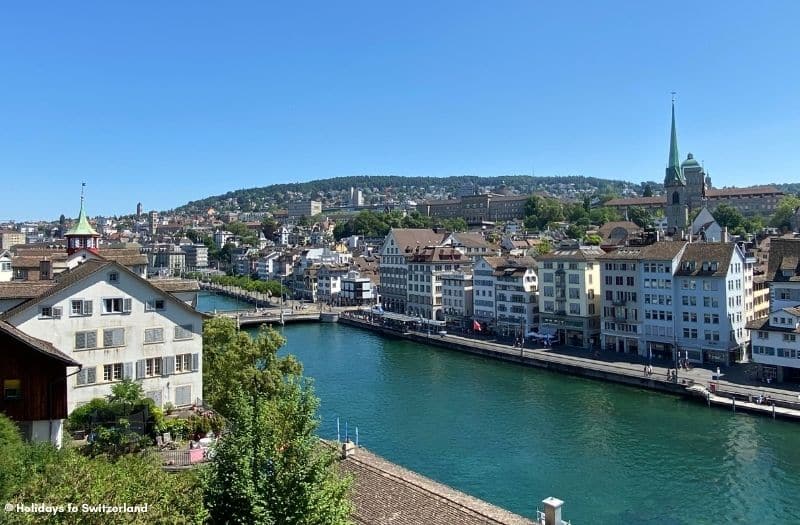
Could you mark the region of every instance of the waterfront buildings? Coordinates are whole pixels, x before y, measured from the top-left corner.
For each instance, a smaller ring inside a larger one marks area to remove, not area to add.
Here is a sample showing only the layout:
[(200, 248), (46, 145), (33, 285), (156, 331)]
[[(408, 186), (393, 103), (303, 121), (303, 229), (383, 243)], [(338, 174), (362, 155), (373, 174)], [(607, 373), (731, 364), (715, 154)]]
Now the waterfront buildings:
[(471, 327), (473, 318), (473, 274), (469, 271), (459, 270), (457, 271), (445, 272), (441, 274), (442, 288), (442, 299), (445, 321), (462, 329)]
[(605, 253), (597, 247), (574, 246), (562, 248), (539, 257), (539, 274), (540, 292), (539, 296), (540, 328), (541, 332), (555, 335), (559, 341), (569, 345), (587, 348), (600, 344), (600, 285), (599, 258)]
[(372, 280), (367, 277), (362, 277), (358, 271), (350, 270), (346, 276), (341, 278), (341, 290), (339, 294), (337, 302), (341, 305), (357, 305), (364, 306), (373, 305), (378, 299)]
[(747, 316), (746, 287), (752, 280), (752, 273), (742, 249), (734, 243), (688, 243), (684, 241), (658, 242), (649, 246), (621, 248), (601, 257), (601, 277), (603, 284), (602, 334), (603, 350), (632, 353), (647, 357), (671, 359), (687, 358), (692, 362), (729, 364), (744, 357), (749, 337), (744, 328)]
[(392, 228), (387, 235), (381, 247), (379, 268), (380, 274), (380, 292), (385, 309), (393, 312), (406, 313), (409, 294), (407, 273), (406, 256), (412, 254), (415, 249), (439, 245), (442, 241), (442, 235), (430, 229), (404, 229)]
[(770, 252), (766, 277), (769, 281), (770, 296), (768, 316), (748, 322), (747, 328), (750, 332), (752, 344), (752, 359), (758, 366), (759, 377), (765, 380), (800, 382), (800, 239), (790, 238), (772, 238), (770, 245)]
[(474, 314), (477, 319), (487, 325), (489, 329), (504, 337), (521, 337), (538, 327), (538, 283), (536, 270), (537, 262), (529, 257), (480, 257), (474, 267), (473, 290)]
[(407, 268), (407, 284), (408, 288), (406, 312), (409, 315), (418, 316), (429, 320), (444, 321), (445, 317), (442, 300), (443, 286), (443, 276), (449, 272), (463, 270), (469, 267), (471, 263), (470, 259), (458, 249), (452, 246), (429, 246), (415, 249), (405, 257)]
[(109, 395), (112, 384), (125, 378), (140, 380), (145, 393), (160, 406), (168, 402), (176, 406), (191, 405), (202, 396), (201, 356), (202, 352), (202, 315), (182, 301), (163, 291), (118, 263), (99, 259), (89, 260), (58, 275), (53, 283), (36, 296), (6, 311), (1, 318), (26, 334), (49, 343), (83, 365), (79, 370), (70, 370), (67, 386), (68, 412), (94, 398)]

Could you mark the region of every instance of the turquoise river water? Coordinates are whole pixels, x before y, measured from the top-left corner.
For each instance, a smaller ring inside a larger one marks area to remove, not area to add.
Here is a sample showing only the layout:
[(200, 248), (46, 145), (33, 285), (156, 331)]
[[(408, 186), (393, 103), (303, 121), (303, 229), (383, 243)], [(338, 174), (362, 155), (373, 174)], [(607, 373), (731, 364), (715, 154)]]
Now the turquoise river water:
[[(311, 323), (280, 327), (288, 342), (282, 351), (298, 356), (320, 399), (320, 436), (335, 437), (337, 416), (343, 438), (347, 421), (351, 439), (358, 425), (360, 444), (398, 464), (517, 513), (531, 517), (540, 501), (550, 495), (565, 500), (564, 517), (574, 524), (694, 524), (743, 523), (776, 524), (800, 523), (800, 426), (791, 423), (713, 409), (674, 396), (567, 376), (389, 338), (342, 325)], [(207, 307), (209, 296), (203, 296), (199, 308)]]

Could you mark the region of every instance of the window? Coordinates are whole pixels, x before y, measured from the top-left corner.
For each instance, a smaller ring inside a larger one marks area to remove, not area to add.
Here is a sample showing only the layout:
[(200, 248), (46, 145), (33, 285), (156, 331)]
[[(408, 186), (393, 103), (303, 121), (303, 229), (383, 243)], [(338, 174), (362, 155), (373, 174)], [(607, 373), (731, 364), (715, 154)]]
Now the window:
[(580, 297), (580, 289), (578, 288), (569, 288), (569, 298), (572, 299), (579, 299)]
[(783, 340), (789, 342), (795, 342), (796, 340), (796, 335), (794, 334), (783, 334)]
[(78, 386), (88, 384), (92, 384), (96, 383), (96, 367), (83, 367), (76, 375), (76, 382)]
[(151, 358), (145, 360), (145, 376), (149, 377), (162, 375), (162, 358)]
[(118, 282), (119, 278), (119, 276), (117, 272), (110, 272), (108, 275), (108, 282)]
[(106, 381), (117, 381), (123, 379), (123, 363), (113, 363), (115, 364), (104, 365), (103, 380)]
[(107, 298), (103, 300), (103, 314), (124, 313), (130, 313), (131, 309), (131, 299), (127, 298)]
[(146, 302), (145, 309), (147, 311), (152, 311), (163, 310), (165, 307), (165, 301), (162, 299), (151, 299)]
[(5, 400), (17, 400), (22, 398), (21, 380), (17, 379), (6, 379), (3, 383), (3, 396)]
[(568, 278), (568, 282), (571, 284), (579, 284), (580, 282), (580, 276), (577, 274), (572, 273), (574, 274), (569, 274)]
[(92, 301), (77, 299), (79, 300), (71, 300), (71, 316), (91, 316), (93, 311), (92, 305)]
[(75, 333), (75, 350), (81, 350), (92, 349), (97, 348), (97, 331), (80, 331)]
[(151, 328), (149, 329), (145, 329), (144, 336), (144, 344), (164, 342), (164, 328)]
[(182, 325), (174, 327), (174, 339), (176, 340), (191, 339), (193, 336), (193, 327), (190, 323), (189, 325)]
[(769, 337), (769, 335), (767, 331), (758, 331), (757, 334), (757, 338), (760, 339), (768, 339)]
[(190, 372), (192, 369), (192, 354), (180, 354), (175, 356), (175, 373), (184, 372)]
[(571, 303), (569, 306), (569, 313), (571, 314), (580, 315), (580, 305), (578, 304)]
[(112, 329), (103, 329), (103, 346), (107, 348), (112, 347), (117, 347), (124, 346), (125, 342), (125, 336), (124, 338), (125, 328), (114, 328)]
[(61, 318), (62, 312), (62, 308), (60, 307), (42, 306), (40, 312), (40, 318), (44, 319), (49, 318)]

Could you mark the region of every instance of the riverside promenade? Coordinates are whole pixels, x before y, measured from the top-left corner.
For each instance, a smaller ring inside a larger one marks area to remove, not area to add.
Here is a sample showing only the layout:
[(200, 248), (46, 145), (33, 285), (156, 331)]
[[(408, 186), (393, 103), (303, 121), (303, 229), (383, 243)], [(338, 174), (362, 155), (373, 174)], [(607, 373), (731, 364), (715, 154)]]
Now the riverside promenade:
[(761, 385), (749, 379), (742, 368), (729, 367), (717, 377), (715, 369), (696, 367), (689, 370), (678, 369), (677, 380), (668, 377), (668, 371), (674, 370), (670, 363), (652, 361), (652, 374), (645, 374), (645, 362), (640, 359), (631, 359), (621, 354), (605, 352), (593, 353), (586, 350), (568, 347), (524, 348), (515, 347), (494, 341), (451, 334), (428, 333), (415, 330), (398, 330), (354, 312), (339, 315), (340, 323), (381, 333), (390, 337), (395, 337), (455, 350), (587, 378), (598, 379), (683, 396), (717, 407), (754, 413), (770, 417), (800, 421), (800, 402), (798, 391), (767, 385)]

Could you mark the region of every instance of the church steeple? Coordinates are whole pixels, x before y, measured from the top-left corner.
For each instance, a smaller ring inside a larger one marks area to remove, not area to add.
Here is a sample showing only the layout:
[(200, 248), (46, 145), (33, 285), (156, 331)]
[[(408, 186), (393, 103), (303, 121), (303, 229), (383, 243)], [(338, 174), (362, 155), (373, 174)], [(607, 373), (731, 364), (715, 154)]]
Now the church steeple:
[(82, 183), (80, 212), (76, 223), (65, 235), (67, 242), (67, 252), (69, 255), (81, 249), (86, 249), (94, 253), (98, 254), (98, 242), (100, 235), (94, 230), (89, 222), (84, 209), (84, 193), (85, 183)]
[(673, 96), (672, 105), (671, 131), (669, 155), (664, 182), (664, 187), (680, 185), (685, 186), (686, 182), (681, 169), (677, 141), (677, 135), (675, 119), (675, 111), (674, 98)]

